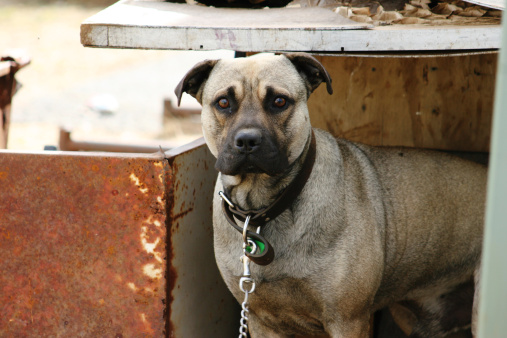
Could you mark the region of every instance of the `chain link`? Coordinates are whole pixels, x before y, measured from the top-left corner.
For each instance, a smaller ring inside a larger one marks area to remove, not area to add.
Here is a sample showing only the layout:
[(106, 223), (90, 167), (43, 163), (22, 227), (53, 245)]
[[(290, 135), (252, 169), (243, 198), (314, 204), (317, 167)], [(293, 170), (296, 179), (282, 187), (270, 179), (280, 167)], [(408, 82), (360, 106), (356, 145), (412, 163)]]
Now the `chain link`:
[[(250, 253), (254, 255), (258, 248), (255, 242), (250, 239), (246, 237), (246, 231), (251, 216), (247, 216), (243, 229), (243, 248), (244, 254), (240, 258), (243, 264), (243, 274), (239, 281), (239, 287), (241, 291), (245, 293), (244, 301), (241, 306), (242, 306), (241, 317), (240, 321), (239, 338), (243, 337), (246, 338), (248, 331), (248, 316), (249, 312), (248, 301), (248, 296), (255, 291), (256, 286), (255, 281), (251, 278), (250, 267), (249, 269), (250, 260), (247, 255), (247, 247), (250, 247)], [(245, 283), (250, 284), (250, 288), (245, 288)], [(257, 233), (261, 232), (260, 231), (260, 227), (257, 228)]]
[[(247, 338), (248, 332), (248, 320), (249, 308), (248, 301), (249, 295), (255, 291), (256, 286), (255, 282), (251, 277), (249, 265), (250, 263), (250, 259), (246, 254), (255, 254), (259, 248), (256, 242), (250, 238), (247, 237), (247, 229), (252, 215), (246, 215), (242, 233), (243, 245), (242, 245), (244, 254), (239, 258), (243, 264), (243, 274), (239, 281), (239, 288), (245, 295), (244, 300), (241, 305), (242, 309), (241, 314), (239, 334), (239, 338)], [(230, 206), (234, 208), (234, 205), (221, 190), (218, 195)], [(260, 234), (261, 226), (258, 226), (255, 233)], [(250, 283), (250, 288), (245, 288), (245, 283)]]
[(247, 315), (249, 311), (248, 310), (248, 303), (247, 305), (248, 297), (248, 293), (245, 293), (245, 299), (242, 305), (241, 317), (240, 321), (239, 338), (243, 337), (247, 338), (248, 329), (248, 325), (247, 320), (248, 322), (248, 317)]
[[(254, 280), (248, 277), (241, 277), (240, 282), (240, 288), (245, 294), (244, 300), (241, 306), (242, 306), (239, 332), (240, 332), (239, 338), (243, 337), (247, 337), (248, 329), (248, 315), (249, 311), (248, 304), (248, 295), (254, 292), (255, 288), (255, 284)], [(244, 284), (246, 282), (251, 283), (251, 290), (245, 289)], [(247, 259), (249, 258), (243, 255), (242, 259)]]

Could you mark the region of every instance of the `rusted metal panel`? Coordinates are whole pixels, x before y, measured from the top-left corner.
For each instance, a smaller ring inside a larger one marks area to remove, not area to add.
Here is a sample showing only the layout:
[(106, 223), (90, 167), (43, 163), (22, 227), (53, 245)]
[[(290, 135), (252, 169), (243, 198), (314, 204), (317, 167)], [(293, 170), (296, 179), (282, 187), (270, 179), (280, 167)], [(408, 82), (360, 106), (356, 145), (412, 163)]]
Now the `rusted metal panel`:
[(7, 148), (8, 134), (10, 124), (11, 106), (12, 98), (16, 91), (17, 87), (17, 82), (15, 78), (15, 74), (16, 72), (30, 63), (30, 59), (26, 56), (13, 57), (7, 56), (2, 56), (0, 59), (0, 149)]
[(0, 337), (23, 337), (59, 336), (76, 337), (121, 337), (162, 336), (165, 329), (164, 311), (165, 305), (165, 270), (166, 202), (165, 189), (171, 169), (162, 156), (131, 157), (95, 155), (79, 156), (62, 153), (57, 155), (39, 154), (17, 154), (5, 152), (0, 155), (0, 272)]
[(175, 337), (235, 337), (238, 333), (240, 308), (223, 281), (217, 268), (213, 252), (212, 201), (217, 172), (214, 168), (215, 159), (204, 144), (203, 138), (187, 145), (185, 149), (180, 148), (166, 153), (172, 169), (172, 180), (174, 184), (172, 194), (168, 194), (168, 220), (171, 225), (168, 246), (168, 294), (168, 299), (172, 300), (169, 307), (168, 330)]
[(85, 141), (76, 141), (71, 138), (71, 132), (63, 128), (60, 128), (59, 146), (59, 150), (66, 151), (97, 151), (129, 153), (154, 153), (160, 151), (158, 150), (166, 151), (174, 147), (169, 147), (165, 144), (164, 146), (160, 145), (146, 145), (114, 143), (104, 143)]
[(214, 258), (212, 245), (211, 202), (216, 174), (213, 168), (214, 159), (201, 140), (182, 149), (176, 149), (166, 154), (142, 155), (54, 152), (31, 154), (0, 151), (0, 275), (0, 337), (40, 337), (54, 336), (77, 337), (186, 337), (229, 336), (237, 330), (237, 305), (221, 279)]

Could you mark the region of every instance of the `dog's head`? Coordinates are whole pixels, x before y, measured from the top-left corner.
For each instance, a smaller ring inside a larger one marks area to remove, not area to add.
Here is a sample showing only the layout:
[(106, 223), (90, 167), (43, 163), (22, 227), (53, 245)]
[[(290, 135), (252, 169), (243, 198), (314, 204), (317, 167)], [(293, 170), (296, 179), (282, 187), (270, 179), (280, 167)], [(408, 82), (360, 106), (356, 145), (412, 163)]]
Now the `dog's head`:
[(313, 57), (303, 52), (281, 55), (261, 54), (250, 57), (225, 60), (206, 60), (195, 65), (184, 77), (175, 90), (179, 102), (184, 91), (195, 97), (202, 104), (202, 120), (204, 136), (210, 150), (217, 159), (215, 168), (226, 175), (235, 175), (247, 173), (263, 173), (272, 176), (282, 173), (301, 155), (310, 135), (311, 129), (307, 106), (307, 98), (322, 82), (326, 82), (328, 92), (332, 94), (331, 79), (322, 65)]

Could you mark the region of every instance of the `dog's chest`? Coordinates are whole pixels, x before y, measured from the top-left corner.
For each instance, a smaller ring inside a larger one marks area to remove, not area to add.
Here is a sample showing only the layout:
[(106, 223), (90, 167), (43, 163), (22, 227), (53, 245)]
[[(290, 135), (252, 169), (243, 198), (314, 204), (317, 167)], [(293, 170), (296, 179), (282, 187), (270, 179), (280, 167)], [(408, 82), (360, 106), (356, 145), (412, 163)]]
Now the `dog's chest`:
[[(322, 287), (311, 277), (321, 273), (313, 271), (318, 265), (309, 256), (302, 259), (297, 254), (291, 255), (281, 249), (281, 243), (268, 236), (273, 242), (277, 259), (268, 266), (259, 266), (252, 262), (250, 264), (252, 278), (256, 281), (255, 291), (249, 295), (248, 301), (250, 310), (266, 326), (289, 335), (297, 334), (310, 335), (316, 335), (324, 333), (323, 325), (319, 319), (322, 318), (323, 308), (325, 301), (322, 297)], [(226, 283), (240, 304), (244, 301), (244, 294), (239, 287), (239, 280), (243, 270), (243, 265), (239, 258), (242, 254), (241, 245), (241, 235), (237, 236), (217, 236), (221, 238), (214, 243), (220, 246), (215, 248), (216, 257), (219, 268)], [(229, 234), (236, 235), (232, 229), (227, 228)]]
[(250, 309), (264, 325), (288, 335), (298, 334), (309, 335), (315, 335), (324, 333), (324, 324), (319, 320), (322, 316), (322, 301), (310, 286), (309, 282), (303, 279), (293, 278), (289, 277), (277, 280), (268, 280), (257, 282), (257, 286), (255, 292), (249, 296), (249, 305)]

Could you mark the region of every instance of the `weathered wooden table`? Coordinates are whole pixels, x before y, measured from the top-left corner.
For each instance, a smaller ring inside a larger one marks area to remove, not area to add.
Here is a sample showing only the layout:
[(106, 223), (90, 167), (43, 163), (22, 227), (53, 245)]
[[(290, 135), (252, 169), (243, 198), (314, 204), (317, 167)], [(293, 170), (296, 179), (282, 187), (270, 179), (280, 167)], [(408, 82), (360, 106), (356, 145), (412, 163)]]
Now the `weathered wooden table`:
[(323, 8), (292, 8), (253, 10), (245, 9), (221, 9), (155, 1), (123, 0), (84, 21), (81, 27), (81, 41), (84, 46), (114, 48), (165, 49), (182, 50), (204, 50), (227, 49), (246, 52), (277, 51), (304, 51), (316, 53), (343, 52), (429, 51), (477, 50), (498, 49), (500, 44), (500, 26), (449, 26), (397, 25), (377, 27), (352, 21)]

